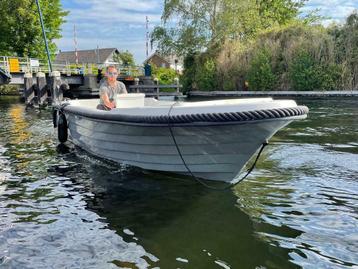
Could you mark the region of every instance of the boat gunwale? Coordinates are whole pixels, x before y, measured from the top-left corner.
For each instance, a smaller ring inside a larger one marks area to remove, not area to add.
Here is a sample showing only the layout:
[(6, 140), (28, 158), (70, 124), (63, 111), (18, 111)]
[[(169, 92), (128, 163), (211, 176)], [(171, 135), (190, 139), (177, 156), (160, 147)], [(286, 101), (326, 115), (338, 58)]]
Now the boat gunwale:
[(289, 120), (302, 119), (308, 114), (309, 110), (306, 106), (300, 106), (283, 108), (279, 108), (256, 110), (237, 112), (213, 113), (202, 113), (179, 115), (158, 115), (154, 116), (138, 115), (112, 114), (108, 114), (104, 111), (93, 109), (84, 109), (76, 106), (72, 106), (68, 104), (64, 104), (64, 105), (57, 107), (58, 110), (75, 115), (85, 117), (95, 121), (117, 123), (125, 125), (160, 127), (171, 125), (172, 127), (191, 126), (191, 127), (198, 126), (232, 125), (275, 120)]

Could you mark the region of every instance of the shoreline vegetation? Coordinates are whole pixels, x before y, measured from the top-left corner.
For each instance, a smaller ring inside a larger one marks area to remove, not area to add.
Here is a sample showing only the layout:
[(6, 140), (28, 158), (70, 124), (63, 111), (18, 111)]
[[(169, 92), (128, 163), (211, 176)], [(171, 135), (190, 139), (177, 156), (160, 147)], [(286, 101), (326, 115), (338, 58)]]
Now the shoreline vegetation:
[(0, 96), (20, 96), (20, 93), (18, 87), (13, 85), (0, 85)]
[(358, 91), (343, 91), (345, 90), (336, 91), (332, 91), (190, 91), (186, 94), (190, 97), (243, 97), (247, 98), (254, 97), (289, 97), (294, 98), (292, 97), (313, 98), (342, 98), (346, 97), (353, 98), (351, 97), (358, 98)]
[[(326, 28), (320, 25), (307, 25), (296, 23), (270, 30), (259, 35), (255, 40), (251, 40), (244, 44), (240, 42), (228, 42), (212, 54), (206, 53), (196, 54), (189, 60), (195, 63), (187, 67), (186, 71), (195, 74), (193, 83), (186, 86), (203, 90), (218, 89), (223, 91), (230, 90), (275, 91), (314, 91), (347, 90), (358, 90), (358, 17), (355, 13), (347, 21), (352, 22), (356, 25), (348, 24)], [(183, 77), (184, 81), (189, 78)], [(205, 78), (199, 80), (200, 76)]]
[(154, 29), (151, 35), (152, 42), (156, 44), (161, 53), (178, 55), (184, 58), (184, 71), (181, 77), (181, 82), (185, 91), (311, 91), (358, 90), (358, 17), (357, 10), (350, 14), (344, 24), (333, 24), (325, 27), (320, 22), (322, 18), (313, 13), (302, 16), (299, 9), (304, 6), (305, 1), (274, 0), (269, 2), (265, 1), (253, 1), (215, 0), (205, 1), (167, 0), (162, 17), (162, 25)]

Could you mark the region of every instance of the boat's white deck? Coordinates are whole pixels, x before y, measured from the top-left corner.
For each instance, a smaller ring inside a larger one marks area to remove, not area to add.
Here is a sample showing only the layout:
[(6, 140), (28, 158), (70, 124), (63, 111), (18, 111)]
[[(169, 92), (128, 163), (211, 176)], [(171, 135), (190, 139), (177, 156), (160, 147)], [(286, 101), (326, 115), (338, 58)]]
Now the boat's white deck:
[[(126, 98), (117, 100), (117, 104), (118, 108), (108, 112), (109, 113), (117, 113), (129, 115), (167, 115), (170, 108), (175, 104), (171, 112), (172, 115), (194, 114), (199, 113), (217, 113), (234, 112), (249, 111), (267, 109), (291, 107), (296, 107), (297, 105), (295, 101), (291, 100), (274, 100), (271, 98), (256, 98), (236, 99), (232, 99), (208, 101), (189, 102), (159, 101), (153, 98), (146, 98), (140, 102), (136, 102), (129, 93)], [(99, 103), (99, 99), (84, 99), (80, 100), (71, 100), (70, 102), (71, 106), (88, 109), (95, 109)]]

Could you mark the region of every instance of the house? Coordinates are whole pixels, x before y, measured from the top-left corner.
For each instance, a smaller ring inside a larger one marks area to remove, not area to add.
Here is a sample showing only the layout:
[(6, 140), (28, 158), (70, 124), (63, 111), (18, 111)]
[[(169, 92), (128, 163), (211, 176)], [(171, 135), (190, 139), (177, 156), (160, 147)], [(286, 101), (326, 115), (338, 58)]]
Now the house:
[(169, 61), (168, 61), (157, 52), (155, 52), (147, 58), (144, 62), (144, 64), (156, 65), (158, 67), (170, 68), (170, 64)]
[(181, 58), (174, 55), (164, 56), (160, 54), (158, 53), (160, 52), (155, 52), (144, 61), (144, 65), (148, 63), (152, 65), (154, 64), (155, 65), (158, 67), (170, 68), (175, 70), (180, 73), (183, 71), (183, 62)]
[[(105, 65), (118, 64), (118, 58), (119, 50), (115, 48), (101, 48), (103, 49), (83, 50), (77, 50), (78, 64), (96, 64)], [(56, 56), (55, 63), (62, 63), (62, 64), (66, 63), (75, 64), (76, 62), (76, 51), (60, 51)]]
[(168, 56), (165, 58), (169, 61), (170, 65), (170, 69), (171, 68), (175, 70), (179, 73), (182, 73), (184, 69), (184, 63), (183, 58), (173, 54)]

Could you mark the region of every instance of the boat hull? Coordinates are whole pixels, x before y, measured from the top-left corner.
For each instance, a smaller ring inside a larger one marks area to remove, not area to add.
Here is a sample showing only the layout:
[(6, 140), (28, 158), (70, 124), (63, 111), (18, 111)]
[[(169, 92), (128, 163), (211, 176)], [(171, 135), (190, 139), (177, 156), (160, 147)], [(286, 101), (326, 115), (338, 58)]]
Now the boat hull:
[[(276, 132), (296, 118), (302, 118), (302, 116), (241, 122), (219, 123), (185, 125), (166, 125), (130, 124), (122, 122), (95, 119), (71, 113), (65, 113), (67, 118), (69, 131), (72, 143), (97, 156), (117, 162), (135, 166), (145, 169), (188, 174), (188, 168), (197, 177), (212, 180), (230, 182), (236, 177), (247, 162), (266, 140), (270, 139)], [(176, 146), (175, 141), (185, 162), (184, 164)]]

